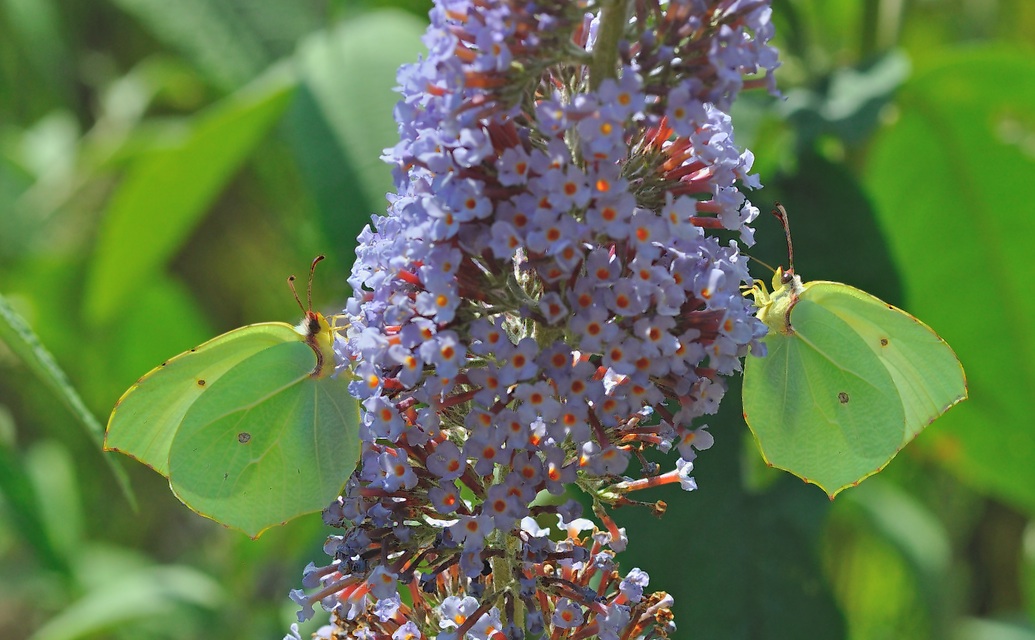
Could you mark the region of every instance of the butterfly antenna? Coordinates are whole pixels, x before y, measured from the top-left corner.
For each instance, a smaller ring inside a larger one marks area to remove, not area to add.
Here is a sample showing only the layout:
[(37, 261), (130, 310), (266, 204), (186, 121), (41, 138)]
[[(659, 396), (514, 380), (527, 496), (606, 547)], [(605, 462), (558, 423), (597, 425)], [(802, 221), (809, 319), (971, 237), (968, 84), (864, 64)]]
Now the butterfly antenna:
[(772, 212), (775, 217), (780, 220), (784, 229), (785, 233), (789, 264), (788, 272), (792, 273), (794, 272), (793, 249), (790, 232), (788, 215), (785, 208), (778, 202), (774, 202), (775, 207)]
[(303, 306), (299, 297), (296, 290), (294, 283), (295, 279), (296, 279), (294, 275), (290, 275), (287, 279), (290, 288), (297, 303), (304, 313), (308, 310)]
[(775, 273), (777, 270), (767, 263), (756, 257), (746, 253), (744, 255), (750, 259), (760, 264), (769, 270), (770, 272)]
[(312, 287), (316, 265), (321, 261), (325, 259), (325, 256), (321, 254), (314, 258), (311, 264), (307, 289), (307, 296), (308, 310), (312, 311)]

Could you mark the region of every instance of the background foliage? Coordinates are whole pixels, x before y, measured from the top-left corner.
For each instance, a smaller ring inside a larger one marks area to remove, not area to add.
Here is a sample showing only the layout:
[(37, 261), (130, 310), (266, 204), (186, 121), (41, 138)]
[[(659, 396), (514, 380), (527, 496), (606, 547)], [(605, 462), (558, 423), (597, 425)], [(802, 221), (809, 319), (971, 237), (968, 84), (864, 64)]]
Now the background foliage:
[[(394, 69), (419, 53), (426, 3), (316, 0), (90, 0), (0, 0), (0, 638), (280, 638), (294, 615), (286, 595), (327, 534), (316, 516), (270, 531), (256, 542), (192, 514), (175, 500), (163, 479), (140, 465), (109, 461), (99, 451), (96, 432), (120, 393), (153, 365), (218, 333), (251, 322), (292, 319), (299, 314), (284, 281), (321, 252), (332, 257), (317, 271), (316, 300), (328, 312), (344, 301), (355, 236), (390, 188), (389, 170), (377, 161), (380, 148), (393, 144)], [(1035, 392), (1031, 240), (1035, 221), (1025, 186), (1035, 170), (1035, 5), (1026, 0), (945, 0), (885, 1), (775, 0), (785, 101), (747, 94), (735, 114), (739, 144), (753, 148), (765, 189), (751, 197), (765, 211), (778, 199), (790, 210), (798, 271), (806, 278), (850, 283), (903, 307), (932, 325), (956, 350), (968, 372), (971, 398), (934, 424), (877, 476), (829, 503), (820, 490), (763, 467), (740, 415), (736, 382), (712, 426), (718, 444), (697, 460), (698, 493), (656, 492), (670, 508), (662, 521), (634, 508), (616, 513), (634, 541), (621, 562), (649, 570), (653, 586), (676, 596), (680, 638), (1035, 638), (1035, 425), (1027, 403)], [(778, 222), (763, 216), (751, 254), (773, 265), (787, 262)], [(134, 488), (136, 510), (121, 491), (120, 475)], [(52, 357), (25, 346), (31, 331)]]

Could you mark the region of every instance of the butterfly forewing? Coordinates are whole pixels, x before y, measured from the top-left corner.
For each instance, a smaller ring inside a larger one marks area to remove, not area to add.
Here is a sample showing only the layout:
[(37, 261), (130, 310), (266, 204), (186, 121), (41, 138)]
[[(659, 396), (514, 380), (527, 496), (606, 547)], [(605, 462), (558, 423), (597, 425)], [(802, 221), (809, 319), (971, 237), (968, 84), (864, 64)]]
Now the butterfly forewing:
[(173, 358), (145, 375), (121, 397), (112, 413), (106, 431), (104, 448), (129, 455), (168, 477), (168, 460), (170, 446), (184, 416), (195, 402), (223, 375), (242, 361), (270, 347), (287, 342), (300, 342), (302, 338), (291, 326), (284, 323), (263, 323), (246, 326), (219, 336)]
[(820, 305), (846, 322), (882, 362), (891, 375), (905, 411), (903, 443), (907, 442), (950, 407), (966, 397), (966, 384), (962, 366), (952, 350), (932, 329), (911, 315), (864, 292), (845, 285), (823, 282), (808, 283), (802, 298)]

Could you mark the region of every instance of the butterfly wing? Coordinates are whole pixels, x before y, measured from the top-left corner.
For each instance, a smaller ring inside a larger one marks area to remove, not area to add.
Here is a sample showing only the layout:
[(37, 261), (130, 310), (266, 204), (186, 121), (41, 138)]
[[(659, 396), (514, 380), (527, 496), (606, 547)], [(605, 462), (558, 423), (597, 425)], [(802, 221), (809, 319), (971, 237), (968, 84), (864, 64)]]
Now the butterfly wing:
[(843, 284), (817, 281), (806, 285), (806, 292), (802, 297), (820, 305), (847, 323), (886, 367), (901, 398), (905, 413), (903, 445), (949, 408), (967, 397), (966, 381), (962, 365), (948, 344), (917, 318), (862, 291)]
[(168, 463), (170, 446), (184, 416), (193, 405), (224, 374), (243, 360), (274, 346), (288, 342), (302, 343), (303, 337), (286, 323), (261, 323), (240, 328), (219, 336), (173, 358), (141, 377), (118, 401), (109, 419), (104, 442), (105, 450), (121, 452), (135, 458), (165, 476), (169, 476)]
[(852, 326), (807, 296), (802, 296), (792, 308), (790, 318), (793, 333), (787, 334), (772, 330), (766, 339), (768, 354), (765, 358), (747, 358), (744, 376), (744, 414), (767, 463), (790, 472), (819, 486), (831, 496), (882, 468), (900, 448), (904, 411), (891, 375)]
[(295, 341), (263, 350), (238, 363), (207, 390), (188, 410), (170, 448), (169, 467), (172, 489), (179, 499), (200, 514), (256, 537), (266, 528), (326, 507), (340, 492), (358, 457), (358, 407), (348, 393), (345, 379), (310, 377), (317, 360), (314, 350), (305, 342)]

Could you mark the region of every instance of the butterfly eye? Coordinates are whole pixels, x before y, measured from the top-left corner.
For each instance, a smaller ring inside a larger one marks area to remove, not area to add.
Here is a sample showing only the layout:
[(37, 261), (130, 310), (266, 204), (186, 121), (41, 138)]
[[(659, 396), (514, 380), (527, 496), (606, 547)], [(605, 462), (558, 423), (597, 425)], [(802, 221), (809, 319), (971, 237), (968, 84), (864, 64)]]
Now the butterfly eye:
[(317, 335), (320, 331), (320, 324), (317, 317), (314, 313), (313, 315), (308, 315), (307, 320), (307, 327), (309, 335)]

